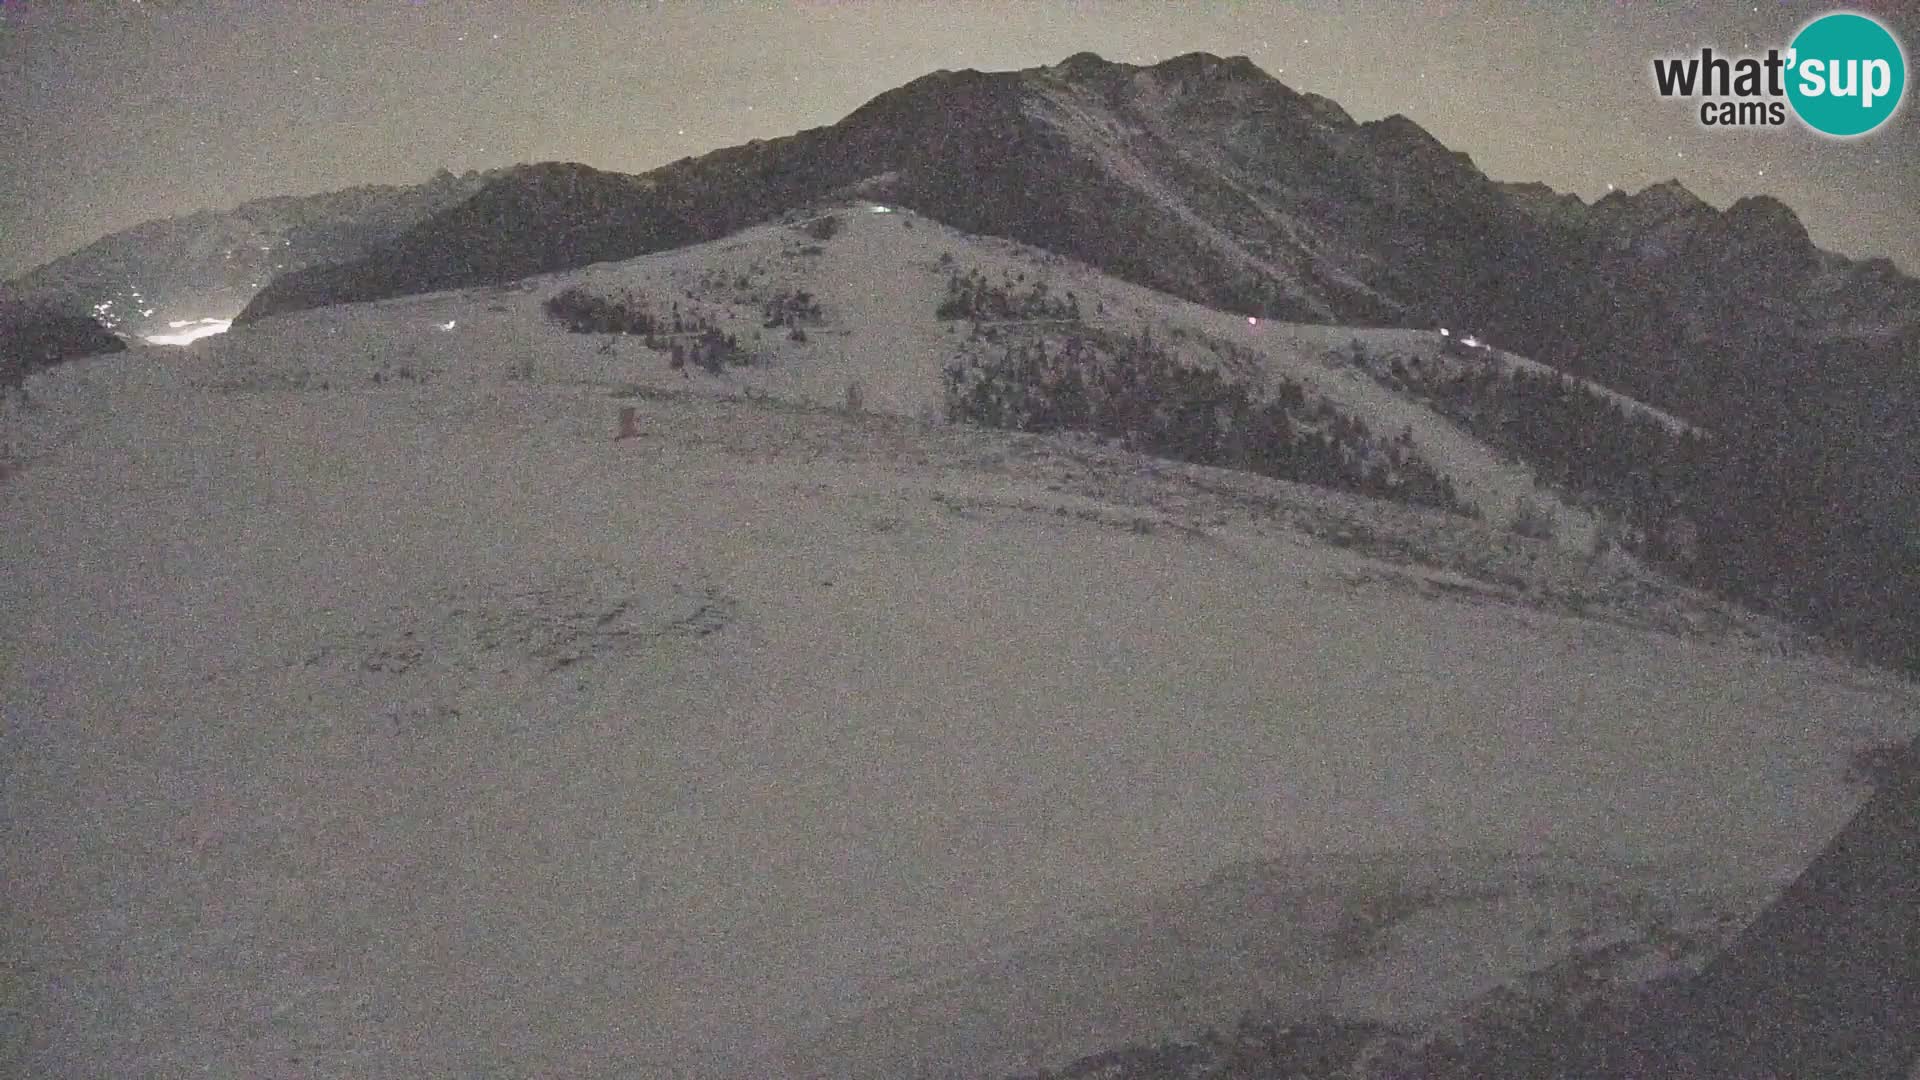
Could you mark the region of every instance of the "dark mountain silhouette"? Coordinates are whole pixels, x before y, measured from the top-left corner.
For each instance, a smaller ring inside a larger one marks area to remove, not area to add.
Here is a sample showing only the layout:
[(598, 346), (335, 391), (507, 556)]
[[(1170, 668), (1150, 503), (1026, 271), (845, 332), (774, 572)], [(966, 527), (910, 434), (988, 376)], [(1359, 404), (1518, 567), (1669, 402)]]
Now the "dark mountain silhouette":
[(18, 385), (27, 374), (77, 357), (123, 351), (126, 343), (90, 316), (52, 306), (26, 302), (14, 296), (0, 296), (0, 391)]
[(518, 168), (463, 205), (354, 262), (286, 275), (254, 300), (243, 319), (323, 304), (500, 280), (709, 239), (813, 200), (860, 190), (974, 233), (1004, 236), (1071, 255), (1131, 280), (1223, 308), (1292, 318), (1370, 323), (1470, 319), (1488, 296), (1518, 289), (1523, 275), (1495, 256), (1525, 249), (1541, 230), (1510, 207), (1464, 155), (1452, 153), (1403, 116), (1358, 125), (1332, 102), (1291, 90), (1244, 59), (1191, 54), (1145, 69), (1080, 54), (1055, 67), (1013, 73), (939, 72), (882, 95), (834, 126), (709, 154), (626, 179), (562, 163)]
[(431, 215), (456, 205), (480, 190), (495, 174), (469, 173), (460, 177), (444, 170), (424, 183), (405, 186), (364, 186), (315, 195), (265, 198), (222, 212), (207, 211), (142, 224), (105, 237), (76, 252), (36, 268), (8, 283), (10, 289), (35, 301), (97, 316), (107, 327), (136, 337), (164, 331), (172, 320), (232, 317), (275, 275), (313, 264), (341, 261), (389, 240)]

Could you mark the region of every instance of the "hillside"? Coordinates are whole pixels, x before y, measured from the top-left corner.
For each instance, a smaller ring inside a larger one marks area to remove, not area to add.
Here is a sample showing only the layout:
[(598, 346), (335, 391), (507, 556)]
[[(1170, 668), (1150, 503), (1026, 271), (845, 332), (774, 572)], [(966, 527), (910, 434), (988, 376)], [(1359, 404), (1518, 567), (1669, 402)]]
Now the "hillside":
[[(1526, 359), (1489, 349), (1466, 361), (1448, 357), (1439, 333), (1299, 324), (1247, 319), (1153, 292), (1051, 253), (996, 239), (971, 237), (898, 207), (860, 202), (818, 205), (720, 241), (479, 292), (386, 302), (419, 322), (405, 344), (364, 340), (353, 308), (259, 322), (251, 340), (272, 342), (263, 355), (301, 352), (297, 370), (275, 363), (275, 379), (360, 380), (404, 366), (421, 378), (460, 372), (460, 356), (476, 342), (511, 342), (517, 361), (533, 370), (561, 368), (663, 389), (682, 387), (689, 377), (671, 367), (670, 338), (691, 338), (695, 315), (739, 341), (742, 359), (711, 385), (796, 402), (839, 404), (856, 383), (866, 409), (914, 418), (946, 415), (941, 375), (950, 364), (991, 360), (1015, 349), (1061, 349), (1067, 341), (1156, 336), (1184, 362), (1225, 371), (1260, 391), (1287, 380), (1386, 441), (1404, 433), (1404, 444), (1456, 484), (1467, 507), (1495, 524), (1506, 524), (1522, 499), (1554, 507), (1562, 545), (1584, 553), (1592, 547), (1595, 517), (1571, 492), (1559, 499), (1527, 461), (1493, 450), (1407, 393), (1395, 392), (1349, 362), (1353, 347), (1437, 369), (1449, 364), (1489, 371), (1542, 370)], [(663, 318), (684, 311), (689, 329), (648, 348), (645, 334), (567, 333), (544, 309), (550, 299), (570, 291), (599, 302), (649, 308)], [(1074, 297), (1074, 319), (988, 315), (941, 318), (942, 305), (962, 278), (1008, 296), (1048, 296), (1057, 307)], [(1588, 389), (1674, 431), (1691, 430), (1683, 421), (1588, 384)], [(260, 358), (261, 346), (211, 343), (206, 352), (217, 366), (229, 355)], [(812, 307), (799, 319), (782, 314), (800, 296)]]
[(110, 235), (7, 282), (9, 291), (97, 317), (110, 329), (138, 338), (165, 332), (172, 325), (205, 318), (230, 320), (275, 275), (313, 265), (340, 262), (388, 241), (423, 220), (464, 200), (491, 180), (494, 174), (469, 173), (459, 177), (445, 171), (424, 183), (400, 186), (364, 186), (306, 196), (282, 196), (255, 200), (226, 211), (209, 211), (149, 222)]
[[(1519, 491), (1550, 499), (1526, 466), (1340, 357), (1349, 348), (1441, 358), (1437, 334), (1276, 324), (1160, 296), (1054, 254), (959, 234), (919, 215), (835, 204), (698, 247), (512, 283), (286, 314), (178, 349), (144, 348), (37, 372), (0, 417), (14, 461), (0, 485), (8, 621), (0, 629), (0, 812), (5, 815), (8, 1012), (21, 1018), (0, 1072), (86, 1074), (881, 1076), (999, 1075), (1224, 1023), (1256, 1002), (1270, 1015), (1432, 1026), (1505, 985), (1611, 943), (1635, 979), (1688, 964), (1768, 901), (1862, 803), (1847, 767), (1858, 750), (1920, 731), (1920, 700), (1905, 683), (1840, 662), (1805, 637), (1581, 542), (1576, 499), (1557, 543), (1517, 536), (1501, 513)], [(1150, 338), (1188, 367), (1275, 389), (1297, 381), (1325, 432), (1361, 422), (1451, 471), (1480, 518), (1141, 453), (1121, 438), (991, 431), (941, 422), (948, 367), (1041, 346), (1056, 359), (1078, 335), (1101, 347)], [(1017, 304), (1013, 318), (940, 318), (958, 279), (987, 282), (966, 305)], [(620, 335), (567, 327), (611, 312), (646, 331)]]
[[(716, 152), (629, 178), (568, 164), (525, 165), (362, 258), (279, 277), (249, 304), (243, 318), (520, 278), (714, 239), (824, 198), (860, 195), (907, 208), (971, 234), (1001, 236), (1071, 257), (1121, 279), (1227, 312), (1320, 324), (1467, 330), (1504, 351), (1604, 385), (1724, 437), (1711, 448), (1666, 446), (1638, 432), (1608, 461), (1546, 430), (1524, 433), (1567, 474), (1598, 467), (1612, 475), (1576, 479), (1650, 545), (1642, 551), (1697, 584), (1842, 638), (1882, 663), (1920, 665), (1920, 506), (1911, 489), (1920, 458), (1920, 286), (1882, 261), (1855, 262), (1816, 248), (1788, 207), (1760, 196), (1718, 211), (1673, 182), (1584, 204), (1536, 187), (1497, 184), (1403, 116), (1357, 124), (1333, 102), (1289, 89), (1245, 59), (1192, 54), (1142, 68), (1080, 54), (1054, 66), (1013, 72), (937, 72), (881, 95), (832, 126)], [(1498, 406), (1516, 417), (1552, 393), (1532, 386)], [(1688, 465), (1651, 483), (1637, 479), (1673, 460)]]

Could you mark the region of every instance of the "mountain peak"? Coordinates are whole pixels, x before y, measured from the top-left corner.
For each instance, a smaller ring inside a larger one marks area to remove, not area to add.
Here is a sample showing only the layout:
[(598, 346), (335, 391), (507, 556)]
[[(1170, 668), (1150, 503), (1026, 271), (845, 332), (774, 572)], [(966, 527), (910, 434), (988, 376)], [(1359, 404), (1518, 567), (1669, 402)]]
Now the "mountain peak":
[(1123, 66), (1110, 61), (1091, 51), (1081, 51), (1068, 57), (1055, 66), (1055, 70), (1072, 77), (1084, 77), (1106, 73)]
[(1153, 66), (1150, 70), (1177, 78), (1197, 78), (1234, 80), (1267, 80), (1271, 78), (1245, 55), (1224, 57), (1201, 51), (1196, 51), (1169, 58)]
[(1629, 195), (1622, 189), (1616, 189), (1593, 204), (1592, 209), (1600, 214), (1616, 230), (1624, 230), (1628, 234), (1637, 234), (1653, 228), (1694, 228), (1718, 222), (1720, 215), (1716, 210), (1689, 190), (1675, 178), (1646, 186), (1637, 193)]
[(1722, 227), (1745, 244), (1763, 248), (1781, 259), (1790, 258), (1810, 265), (1816, 250), (1806, 229), (1793, 211), (1777, 199), (1765, 194), (1740, 198), (1722, 215)]
[(1586, 201), (1575, 192), (1563, 192), (1542, 181), (1498, 181), (1498, 186), (1513, 195), (1546, 200), (1564, 201), (1569, 200), (1585, 205)]
[(1690, 211), (1711, 208), (1707, 203), (1689, 190), (1676, 177), (1650, 185), (1628, 200), (1633, 203), (1642, 206), (1679, 211)]
[(1390, 141), (1425, 147), (1435, 147), (1445, 150), (1444, 145), (1423, 127), (1404, 114), (1396, 113), (1362, 125), (1377, 137)]
[(1068, 57), (1052, 67), (1038, 70), (1076, 82), (1102, 81), (1120, 75), (1130, 76), (1145, 73), (1179, 84), (1210, 83), (1281, 84), (1246, 55), (1222, 56), (1202, 51), (1190, 52), (1172, 57), (1151, 65), (1137, 65), (1108, 60), (1091, 51), (1082, 51)]
[(1419, 124), (1403, 114), (1396, 114), (1362, 124), (1361, 128), (1368, 138), (1385, 152), (1403, 156), (1410, 161), (1422, 162), (1434, 168), (1462, 176), (1479, 174), (1470, 156), (1463, 152), (1451, 150)]
[(1744, 197), (1736, 201), (1726, 212), (1727, 218), (1804, 233), (1804, 228), (1791, 208), (1773, 196), (1763, 194)]
[(1533, 219), (1540, 222), (1575, 227), (1583, 227), (1588, 224), (1592, 207), (1576, 193), (1559, 191), (1544, 182), (1497, 182), (1496, 186), (1512, 204)]

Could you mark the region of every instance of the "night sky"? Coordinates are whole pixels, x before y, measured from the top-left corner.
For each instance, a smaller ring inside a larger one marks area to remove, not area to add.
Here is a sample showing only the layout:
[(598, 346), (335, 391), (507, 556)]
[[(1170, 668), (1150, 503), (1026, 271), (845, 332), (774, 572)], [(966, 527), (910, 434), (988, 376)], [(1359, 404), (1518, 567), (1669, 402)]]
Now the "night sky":
[[(1653, 56), (1782, 47), (1825, 4), (1611, 4), (1028, 2), (610, 2), (555, 5), (514, 0), (423, 3), (0, 1), (0, 274), (10, 275), (140, 221), (274, 195), (423, 180), (431, 173), (564, 158), (624, 172), (836, 121), (875, 95), (938, 68), (1001, 70), (1055, 63), (1080, 50), (1141, 64), (1194, 50), (1247, 56), (1288, 85), (1334, 98), (1359, 120), (1404, 112), (1497, 179), (1538, 180), (1589, 198), (1674, 177), (1718, 207), (1748, 193), (1772, 193), (1797, 210), (1818, 244), (1852, 255), (1890, 255), (1909, 272), (1920, 272), (1920, 119), (1911, 102), (1881, 131), (1847, 143), (1824, 139), (1800, 125), (1731, 131), (1700, 128), (1690, 103), (1657, 98), (1648, 67)], [(1883, 19), (1913, 54), (1920, 23), (1913, 4), (1853, 4)]]

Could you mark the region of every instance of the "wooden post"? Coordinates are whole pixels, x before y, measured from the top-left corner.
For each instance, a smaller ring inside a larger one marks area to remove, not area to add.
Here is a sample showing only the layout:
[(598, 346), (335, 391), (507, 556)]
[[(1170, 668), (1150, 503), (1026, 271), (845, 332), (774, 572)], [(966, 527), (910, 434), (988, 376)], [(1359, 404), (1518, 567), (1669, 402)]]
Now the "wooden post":
[(619, 412), (619, 429), (614, 441), (619, 441), (624, 439), (638, 437), (640, 433), (637, 427), (636, 408), (632, 406), (622, 406)]

